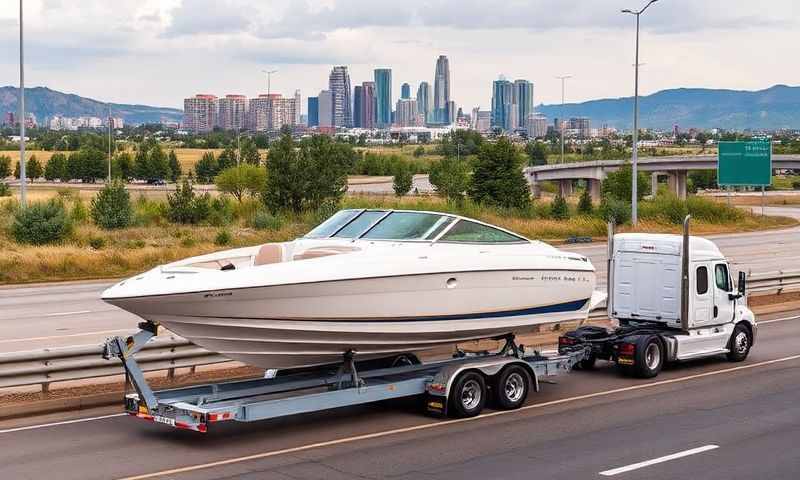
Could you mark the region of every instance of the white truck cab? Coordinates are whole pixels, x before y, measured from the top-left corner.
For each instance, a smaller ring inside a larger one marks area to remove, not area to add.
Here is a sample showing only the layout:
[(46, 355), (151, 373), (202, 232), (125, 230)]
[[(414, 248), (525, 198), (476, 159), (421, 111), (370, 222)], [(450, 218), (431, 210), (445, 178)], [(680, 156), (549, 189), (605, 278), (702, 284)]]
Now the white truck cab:
[(755, 340), (757, 329), (756, 319), (746, 303), (744, 273), (739, 274), (738, 289), (734, 288), (729, 264), (715, 244), (704, 238), (688, 236), (688, 216), (683, 235), (631, 233), (616, 234), (610, 229), (608, 277), (609, 292), (608, 303), (609, 317), (620, 325), (613, 332), (595, 327), (583, 327), (562, 337), (559, 345), (565, 349), (575, 344), (592, 343), (596, 358), (615, 361), (624, 371), (645, 377), (655, 376), (665, 362), (687, 360), (724, 354), (734, 361), (744, 360)]

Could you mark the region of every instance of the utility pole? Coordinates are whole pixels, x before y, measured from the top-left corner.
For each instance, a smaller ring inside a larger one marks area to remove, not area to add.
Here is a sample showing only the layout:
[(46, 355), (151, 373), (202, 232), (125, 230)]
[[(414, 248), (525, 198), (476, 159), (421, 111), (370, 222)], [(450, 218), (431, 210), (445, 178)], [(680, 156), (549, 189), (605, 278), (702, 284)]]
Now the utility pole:
[(641, 10), (637, 11), (626, 9), (622, 10), (622, 13), (634, 15), (636, 19), (635, 63), (635, 84), (634, 107), (634, 116), (632, 140), (632, 182), (631, 186), (632, 194), (632, 213), (631, 217), (632, 225), (636, 226), (638, 222), (638, 131), (639, 103), (638, 99), (639, 71), (639, 41), (640, 17), (650, 5), (651, 5), (659, 0), (650, 0)]
[(24, 64), (24, 47), (23, 24), (23, 0), (20, 0), (19, 4), (20, 26), (19, 34), (20, 42), (20, 95), (19, 99), (20, 111), (20, 116), (19, 120), (20, 124), (20, 196), (21, 204), (23, 208), (27, 206), (26, 199), (25, 144), (25, 119)]
[(112, 178), (112, 142), (111, 123), (112, 123), (110, 102), (107, 104), (108, 112), (108, 120), (107, 118), (108, 126), (108, 182), (110, 185)]
[(557, 76), (556, 78), (561, 80), (562, 88), (561, 117), (559, 124), (561, 136), (561, 164), (565, 163), (565, 130), (564, 126), (565, 102), (565, 83), (567, 79), (572, 78), (572, 75), (564, 75), (562, 76)]

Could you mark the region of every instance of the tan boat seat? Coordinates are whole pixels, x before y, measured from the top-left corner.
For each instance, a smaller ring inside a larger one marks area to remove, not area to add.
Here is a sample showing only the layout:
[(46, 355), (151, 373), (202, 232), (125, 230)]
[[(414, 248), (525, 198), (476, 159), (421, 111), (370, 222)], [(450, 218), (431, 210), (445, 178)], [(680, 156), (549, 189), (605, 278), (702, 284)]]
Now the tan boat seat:
[(255, 258), (253, 265), (256, 266), (283, 262), (283, 248), (282, 244), (276, 243), (269, 243), (261, 246), (258, 253)]
[(336, 246), (329, 246), (325, 247), (319, 247), (311, 248), (293, 256), (293, 260), (303, 260), (323, 257), (328, 256), (354, 252), (360, 250), (358, 247)]

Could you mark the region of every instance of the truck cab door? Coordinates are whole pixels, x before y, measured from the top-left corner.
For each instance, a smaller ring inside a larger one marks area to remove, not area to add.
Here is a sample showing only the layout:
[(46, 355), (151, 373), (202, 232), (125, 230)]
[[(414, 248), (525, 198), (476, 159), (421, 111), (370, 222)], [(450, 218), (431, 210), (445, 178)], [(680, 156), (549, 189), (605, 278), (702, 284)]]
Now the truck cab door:
[(713, 323), (714, 298), (714, 292), (712, 284), (711, 271), (712, 265), (708, 263), (694, 263), (691, 268), (694, 270), (691, 272), (692, 280), (690, 311), (690, 326), (698, 326), (709, 325)]
[(714, 280), (713, 284), (714, 296), (713, 324), (721, 324), (733, 321), (735, 310), (735, 301), (728, 296), (733, 293), (733, 284), (730, 277), (728, 266), (725, 262), (714, 262)]

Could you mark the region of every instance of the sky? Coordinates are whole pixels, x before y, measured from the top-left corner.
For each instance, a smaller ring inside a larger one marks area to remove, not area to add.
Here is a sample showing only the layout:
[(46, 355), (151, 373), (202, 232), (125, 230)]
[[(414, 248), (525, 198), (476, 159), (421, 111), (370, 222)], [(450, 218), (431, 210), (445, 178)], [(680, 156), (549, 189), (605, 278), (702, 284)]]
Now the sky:
[[(570, 73), (566, 91), (567, 102), (628, 96), (633, 94), (635, 16), (620, 13), (623, 8), (640, 9), (647, 0), (507, 0), (502, 2), (481, 0), (82, 0), (24, 0), (25, 20), (26, 86), (42, 86), (106, 101), (182, 108), (183, 98), (198, 93), (255, 95), (267, 92), (265, 70), (278, 70), (272, 77), (272, 92), (289, 96), (298, 88), (304, 98), (325, 88), (332, 65), (348, 65), (353, 86), (372, 79), (373, 68), (392, 67), (394, 98), (399, 97), (401, 83), (409, 82), (414, 92), (421, 81), (433, 82), (436, 58), (443, 54), (450, 58), (452, 100), (467, 110), (475, 106), (490, 107), (491, 82), (502, 75), (509, 79), (525, 78), (535, 84), (535, 104), (561, 102), (561, 82), (554, 77)], [(659, 0), (641, 16), (640, 93), (645, 94), (676, 87), (702, 87), (758, 90), (777, 84), (800, 85), (799, 45), (800, 3), (796, 0)], [(0, 2), (0, 85), (19, 85), (19, 13), (17, 0)]]

